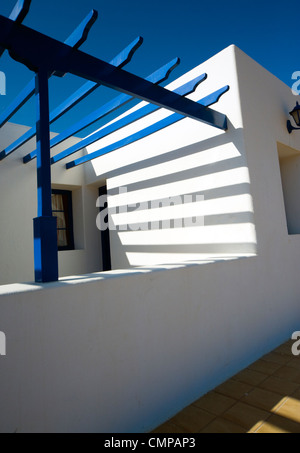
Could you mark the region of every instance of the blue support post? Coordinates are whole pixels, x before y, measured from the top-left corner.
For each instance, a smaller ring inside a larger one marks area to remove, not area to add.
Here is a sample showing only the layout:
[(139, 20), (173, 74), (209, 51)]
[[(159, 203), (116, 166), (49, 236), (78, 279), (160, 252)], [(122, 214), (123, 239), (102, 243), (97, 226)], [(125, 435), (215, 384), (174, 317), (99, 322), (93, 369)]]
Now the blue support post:
[(58, 280), (58, 258), (56, 218), (52, 217), (51, 184), (50, 150), (49, 109), (48, 74), (46, 69), (40, 69), (36, 76), (36, 93), (37, 115), (37, 187), (38, 209), (38, 217), (34, 219), (34, 250), (35, 282), (49, 282)]

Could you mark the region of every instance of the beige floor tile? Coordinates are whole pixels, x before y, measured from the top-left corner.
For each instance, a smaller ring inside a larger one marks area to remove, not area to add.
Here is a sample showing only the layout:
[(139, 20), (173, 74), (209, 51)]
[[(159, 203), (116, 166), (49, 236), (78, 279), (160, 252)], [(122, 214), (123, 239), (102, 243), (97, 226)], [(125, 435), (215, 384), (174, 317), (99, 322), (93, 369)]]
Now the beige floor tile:
[(216, 392), (211, 392), (201, 398), (194, 403), (193, 404), (201, 409), (205, 410), (215, 415), (220, 415), (235, 404), (236, 400)]
[(275, 412), (287, 399), (287, 397), (283, 396), (277, 394), (264, 389), (256, 388), (248, 394), (248, 396), (243, 397), (241, 401), (252, 406), (265, 410), (269, 412)]
[(269, 416), (268, 412), (249, 405), (241, 402), (239, 402), (223, 414), (222, 417), (234, 423), (243, 427), (249, 432), (258, 428)]
[(276, 414), (286, 418), (292, 421), (296, 422), (300, 424), (300, 402), (299, 400), (292, 397), (289, 397), (285, 403), (276, 411)]
[(161, 425), (153, 431), (151, 432), (154, 433), (158, 433), (156, 434), (163, 433), (169, 434), (174, 433), (187, 433), (189, 432), (180, 427), (168, 422), (165, 423)]
[(276, 353), (277, 352), (272, 352), (262, 357), (263, 360), (266, 361), (279, 364), (284, 365), (289, 362), (291, 358), (289, 356)]
[(300, 433), (300, 424), (296, 423), (285, 418), (277, 415), (273, 415), (255, 432), (260, 433)]
[(220, 417), (219, 417), (214, 420), (202, 430), (201, 429), (200, 433), (245, 433), (248, 431), (242, 427), (230, 421)]
[(297, 387), (299, 388), (295, 390), (297, 391), (293, 392), (293, 394), (291, 396), (296, 399), (300, 401), (300, 387)]
[(241, 399), (245, 394), (249, 393), (253, 386), (242, 382), (238, 382), (237, 380), (230, 379), (215, 389), (215, 392), (219, 393), (237, 400)]
[(233, 377), (232, 379), (241, 382), (252, 385), (252, 386), (256, 386), (268, 377), (268, 375), (253, 370), (247, 369), (245, 369)]
[(294, 341), (293, 342), (292, 340), (286, 343), (285, 343), (274, 350), (274, 352), (292, 357), (292, 348)]
[(291, 367), (296, 369), (300, 371), (300, 356), (298, 357), (293, 357), (286, 365), (289, 367)]
[(252, 370), (256, 371), (269, 375), (271, 375), (280, 368), (281, 368), (282, 365), (277, 363), (272, 362), (268, 361), (270, 362), (260, 359), (262, 360), (259, 360), (253, 364), (249, 366), (249, 369)]
[(282, 367), (274, 373), (274, 376), (293, 382), (297, 384), (300, 384), (300, 371), (294, 368), (286, 366)]
[(193, 406), (189, 406), (183, 410), (171, 419), (170, 418), (169, 422), (178, 426), (191, 433), (197, 433), (212, 421), (215, 417), (215, 416), (197, 407)]
[(277, 393), (282, 396), (287, 396), (291, 395), (299, 388), (299, 384), (294, 383), (274, 376), (270, 376), (270, 377), (261, 383), (260, 383), (258, 387), (264, 389), (268, 390), (272, 392)]
[(205, 396), (183, 410), (170, 420), (155, 429), (152, 433), (243, 433), (247, 432), (254, 433), (300, 433), (300, 358), (293, 356), (291, 352), (292, 342), (287, 342), (230, 379)]

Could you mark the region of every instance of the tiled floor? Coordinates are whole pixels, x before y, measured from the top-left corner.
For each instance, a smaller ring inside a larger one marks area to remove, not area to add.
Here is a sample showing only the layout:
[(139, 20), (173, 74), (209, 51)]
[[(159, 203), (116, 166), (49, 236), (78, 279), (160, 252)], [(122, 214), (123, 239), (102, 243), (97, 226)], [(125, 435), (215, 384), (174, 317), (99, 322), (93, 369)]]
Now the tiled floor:
[(181, 411), (171, 419), (153, 431), (153, 433), (300, 433), (300, 356), (293, 356), (291, 350), (292, 342), (287, 342), (272, 352), (256, 362), (229, 380)]

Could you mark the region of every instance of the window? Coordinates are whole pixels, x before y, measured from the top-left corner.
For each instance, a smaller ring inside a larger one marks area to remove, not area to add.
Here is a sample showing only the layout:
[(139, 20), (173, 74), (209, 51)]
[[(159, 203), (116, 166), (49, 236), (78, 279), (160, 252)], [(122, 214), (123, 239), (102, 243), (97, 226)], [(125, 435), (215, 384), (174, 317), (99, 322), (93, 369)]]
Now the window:
[(52, 190), (52, 210), (53, 214), (57, 219), (57, 235), (58, 249), (59, 251), (66, 250), (74, 250), (73, 218), (72, 211), (72, 192), (63, 190)]
[(285, 145), (278, 143), (278, 152), (284, 200), (288, 234), (293, 235), (300, 234), (300, 209), (299, 205), (300, 183), (300, 152), (297, 150)]

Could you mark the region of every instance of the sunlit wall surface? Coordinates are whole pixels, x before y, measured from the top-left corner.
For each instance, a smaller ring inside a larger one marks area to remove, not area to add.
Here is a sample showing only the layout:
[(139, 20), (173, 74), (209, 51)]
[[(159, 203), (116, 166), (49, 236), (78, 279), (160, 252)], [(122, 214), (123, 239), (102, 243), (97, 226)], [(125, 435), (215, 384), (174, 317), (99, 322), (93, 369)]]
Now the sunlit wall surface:
[[(256, 253), (256, 237), (250, 178), (248, 170), (243, 137), (243, 125), (240, 107), (240, 98), (233, 45), (169, 85), (168, 89), (174, 89), (205, 72), (209, 75), (188, 98), (197, 101), (227, 84), (230, 88), (212, 108), (228, 115), (228, 128), (226, 132), (200, 122), (186, 118), (151, 135), (93, 161), (93, 168), (97, 177), (107, 181), (110, 213), (110, 236), (113, 269), (141, 265), (160, 264), (220, 257), (248, 256)], [(86, 151), (90, 153), (139, 131), (170, 115), (167, 110), (162, 109), (91, 145)], [(132, 110), (138, 109), (146, 104), (142, 103)]]

